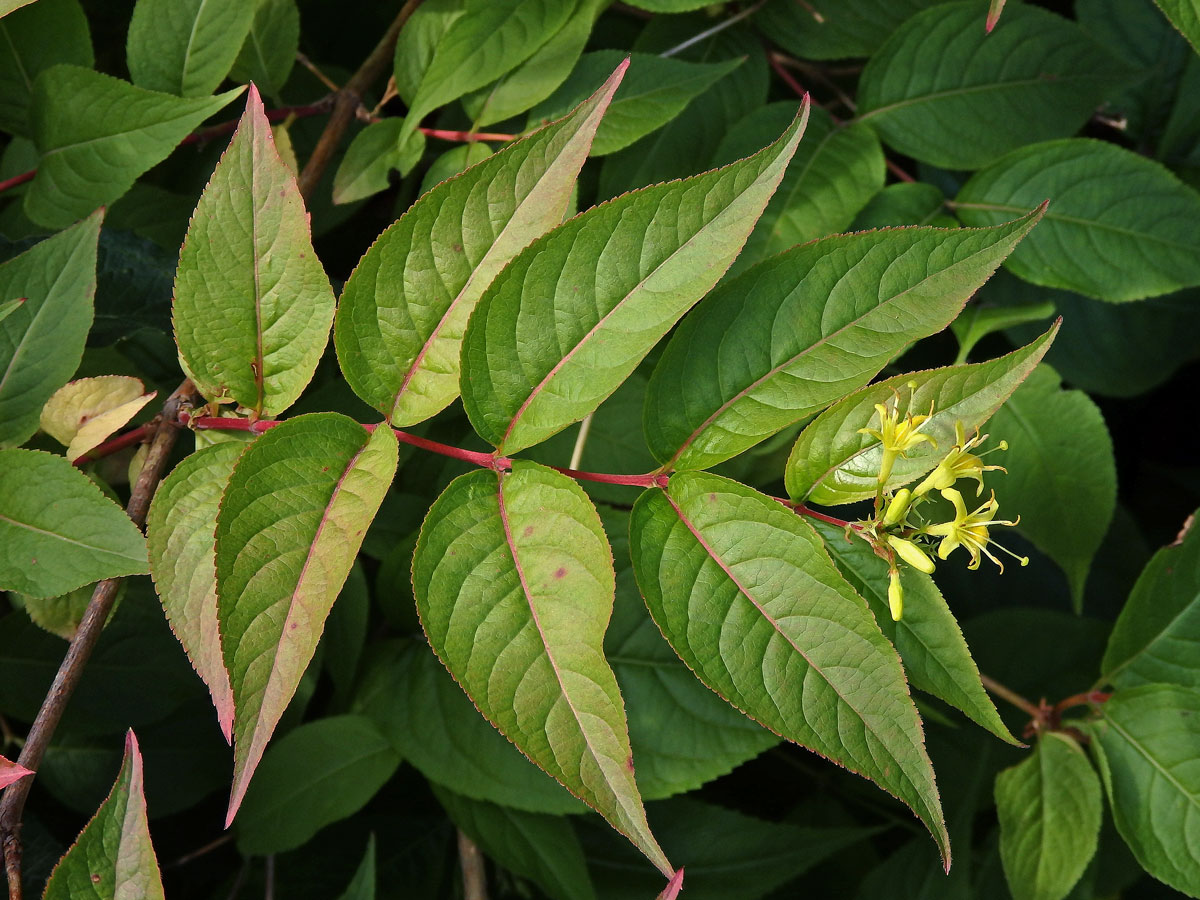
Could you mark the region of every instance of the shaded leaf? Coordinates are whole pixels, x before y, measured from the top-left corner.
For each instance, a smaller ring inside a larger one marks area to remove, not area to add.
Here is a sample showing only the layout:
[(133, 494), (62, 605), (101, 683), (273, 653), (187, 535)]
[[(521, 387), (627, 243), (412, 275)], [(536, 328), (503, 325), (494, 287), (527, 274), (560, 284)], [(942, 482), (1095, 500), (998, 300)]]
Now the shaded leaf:
[(76, 460), (97, 446), (125, 425), (155, 396), (157, 392), (145, 393), (141, 380), (130, 376), (109, 375), (81, 379), (69, 383), (55, 392), (42, 409), (40, 417), (40, 428), (60, 443), (67, 446), (66, 459)]
[(134, 84), (145, 89), (187, 97), (203, 97), (212, 93), (229, 73), (250, 30), (258, 3), (245, 0), (137, 0), (129, 27), (126, 51), (127, 64)]
[[(976, 169), (1023, 145), (1074, 134), (1089, 118), (1108, 92), (1131, 74), (1121, 62), (1092, 41), (1075, 23), (1032, 5), (1016, 4), (990, 34), (981, 24), (979, 8), (974, 1), (936, 6), (910, 18), (894, 33), (864, 69), (860, 83), (858, 121), (869, 122), (890, 146), (905, 154), (940, 167), (954, 169)], [(1049, 194), (1025, 205), (1026, 209), (1046, 199)]]
[(90, 68), (94, 61), (91, 39), (86, 17), (79, 0), (41, 0), (37, 4), (0, 19), (0, 129), (16, 136), (30, 136), (29, 112), (34, 80), (41, 71), (61, 62)]
[(911, 686), (935, 696), (961, 711), (983, 728), (1010, 744), (1020, 744), (1005, 725), (982, 685), (979, 672), (956, 620), (937, 586), (930, 577), (908, 566), (900, 567), (905, 599), (904, 616), (898, 621), (892, 621), (887, 597), (889, 578), (888, 565), (862, 540), (847, 541), (843, 529), (813, 521), (813, 526), (824, 539), (826, 548), (841, 573), (868, 603), (880, 628), (898, 650)]
[(578, 838), (569, 822), (559, 816), (521, 811), (457, 795), (443, 788), (434, 787), (434, 793), (455, 824), (477, 844), (484, 853), (498, 864), (535, 882), (550, 896), (559, 900), (594, 900), (595, 896)]
[(980, 301), (971, 304), (951, 324), (951, 329), (960, 343), (956, 362), (965, 362), (976, 344), (987, 335), (1028, 323), (1037, 323), (1053, 315), (1056, 308), (1052, 301), (1046, 300), (1041, 302), (1007, 306), (990, 306)]
[(258, 0), (252, 24), (229, 74), (233, 80), (241, 82), (254, 82), (258, 88), (269, 96), (277, 96), (287, 81), (296, 58), (300, 33), (300, 14), (295, 0)]
[(101, 579), (148, 572), (145, 543), (139, 530), (118, 505), (103, 495), (96, 485), (64, 458), (39, 451), (13, 449), (0, 451), (0, 589), (12, 590), (38, 597), (53, 597)]
[(1158, 551), (1144, 569), (1114, 626), (1101, 666), (1105, 679), (1118, 687), (1127, 688), (1155, 682), (1175, 684), (1200, 690), (1200, 656), (1197, 652), (1200, 641), (1200, 529), (1191, 523), (1180, 540)]
[(612, 557), (598, 515), (576, 481), (533, 463), (517, 461), (510, 472), (480, 471), (456, 478), (434, 504), (422, 528), (413, 563), (413, 584), (419, 613), (432, 647), (485, 716), (533, 760), (596, 810), (629, 839), (668, 877), (674, 872), (649, 831), (635, 781), (624, 710), (616, 680), (602, 652), (603, 633), (612, 611), (614, 584)]
[(149, 834), (143, 790), (142, 760), (135, 734), (131, 730), (126, 733), (124, 761), (111, 792), (94, 816), (55, 868), (46, 885), (42, 900), (115, 900), (128, 897), (162, 900), (164, 896), (158, 865)]
[(1188, 41), (1196, 52), (1200, 52), (1200, 4), (1195, 0), (1154, 0), (1172, 24)]
[(1155, 684), (1116, 692), (1103, 706), (1103, 718), (1088, 728), (1092, 749), (1104, 783), (1117, 829), (1139, 862), (1154, 877), (1191, 896), (1200, 896), (1200, 773), (1195, 750), (1200, 740), (1200, 693), (1172, 685)]
[(1083, 590), (1092, 561), (1108, 529), (1117, 502), (1116, 466), (1111, 438), (1099, 408), (1082, 391), (1063, 391), (1057, 373), (1045, 365), (1039, 366), (995, 414), (988, 427), (992, 434), (1010, 445), (1002, 460), (1009, 474), (988, 482), (998, 490), (1005, 506), (1020, 513), (1018, 529), (1062, 568), (1070, 584), (1077, 612), (1082, 603)]
[(943, 329), (1039, 218), (1039, 210), (993, 230), (911, 228), (830, 237), (799, 247), (764, 262), (720, 286), (677, 329), (655, 369), (646, 399), (645, 431), (652, 453), (668, 469), (706, 468), (730, 458), (865, 384), (909, 344)]
[(339, 896), (338, 900), (375, 900), (376, 892), (376, 846), (375, 835), (373, 832), (368, 839), (367, 847), (362, 860), (346, 890)]
[(327, 277), (312, 248), (307, 214), (294, 177), (277, 153), (258, 91), (251, 85), (245, 112), (231, 141), (200, 198), (182, 249), (176, 276), (173, 321), (181, 362), (199, 391), (210, 401), (227, 396), (260, 415), (276, 416), (295, 401), (311, 379), (327, 343), (336, 303)]
[(1103, 812), (1099, 778), (1076, 740), (1063, 732), (1043, 733), (1030, 758), (996, 775), (995, 796), (1000, 825), (1000, 851), (1006, 877), (1015, 900), (1062, 900), (1077, 882), (1096, 851)]
[[(433, 783), (470, 798), (530, 812), (547, 813), (578, 813), (587, 809), (560, 784), (536, 766), (481, 716), (473, 703), (425, 645), (410, 644), (402, 648), (393, 642), (374, 647), (374, 655), (367, 664), (351, 710), (372, 718), (405, 759)], [(410, 546), (406, 565), (412, 559)]]
[[(983, 363), (941, 368), (899, 375), (855, 392), (828, 408), (802, 431), (789, 458), (784, 477), (790, 498), (825, 505), (836, 505), (874, 497), (878, 489), (891, 490), (931, 470), (954, 443), (956, 422), (968, 433), (984, 424), (1035, 368), (1059, 330), (1057, 321), (1049, 331), (1027, 346), (1002, 357)], [(931, 415), (920, 430), (938, 442), (936, 447), (924, 442), (896, 460), (888, 481), (881, 486), (878, 480), (883, 449), (878, 439), (858, 430), (879, 424), (880, 415), (875, 406), (886, 404), (899, 407), (900, 414)]]
[(560, 222), (599, 121), (624, 72), (620, 67), (600, 90), (565, 119), (503, 149), (461, 175), (434, 187), (376, 240), (348, 279), (342, 294), (335, 324), (335, 343), (342, 371), (356, 394), (398, 426), (417, 424), (447, 406), (458, 394), (460, 347), (463, 331), (479, 296), (508, 261), (531, 240)]
[(167, 619), (195, 669), (208, 688), (226, 741), (232, 741), (234, 700), (222, 652), (218, 618), (215, 557), (215, 532), (219, 504), (236, 462), (247, 445), (240, 442), (225, 442), (201, 448), (181, 462), (158, 486), (147, 516), (147, 544), (155, 587)]
[(769, 3), (755, 18), (759, 28), (796, 57), (812, 60), (870, 56), (903, 23), (920, 10), (936, 4), (941, 0), (805, 0), (804, 3)]
[(433, 159), (423, 176), (418, 193), (423, 195), (441, 183), (490, 157), (493, 151), (488, 144), (481, 142), (469, 142), (452, 148)]
[(354, 421), (335, 413), (317, 413), (288, 420), (248, 445), (236, 464), (217, 516), (216, 551), (218, 610), (222, 648), (234, 696), (234, 775), (229, 814), (232, 821), (262, 753), (315, 651), (325, 619), (348, 574), (365, 533), (396, 471), (399, 446), (390, 428), (378, 427), (370, 435)]
[(1009, 258), (1006, 266), (1022, 279), (1048, 287), (1056, 287), (1115, 302), (1136, 300), (1169, 292), (1200, 283), (1200, 194), (1180, 181), (1161, 164), (1113, 144), (1089, 139), (1070, 139), (1022, 147), (972, 177), (960, 191), (954, 205), (957, 214), (968, 225), (994, 224), (1027, 207), (1028, 198), (1053, 199), (1037, 232)]
[[(640, 53), (628, 53), (622, 50), (600, 50), (584, 54), (569, 76), (554, 93), (529, 112), (528, 127), (534, 127), (559, 117), (585, 97), (604, 76), (625, 59), (629, 60), (628, 73), (596, 133), (592, 149), (592, 156), (600, 156), (620, 150), (670, 121), (695, 97), (702, 93), (740, 64), (740, 59), (716, 63), (697, 63)], [(795, 114), (781, 124), (786, 127)]]
[(401, 758), (367, 717), (344, 715), (309, 721), (286, 734), (264, 754), (255, 780), (244, 798), (237, 833), (238, 848), (244, 855), (262, 855), (286, 851), (305, 844), (323, 827), (357, 813), (395, 772)]
[(395, 169), (403, 177), (409, 173), (421, 159), (426, 145), (424, 133), (409, 130), (402, 138), (403, 120), (398, 118), (388, 118), (368, 125), (354, 137), (335, 173), (333, 188), (333, 202), (339, 204), (351, 203), (387, 189), (390, 184), (390, 173)]
[(871, 780), (909, 805), (931, 831), (948, 866), (950, 857), (949, 841), (919, 718), (910, 698), (900, 660), (862, 600), (836, 571), (814, 530), (775, 500), (726, 479), (703, 473), (681, 473), (671, 477), (667, 490), (647, 490), (634, 506), (630, 540), (638, 582), (654, 620), (680, 657), (708, 686), (739, 709), (776, 732)]
[(937, 186), (923, 182), (897, 182), (882, 189), (862, 208), (851, 225), (851, 230), (856, 231), (888, 226), (915, 225), (935, 225), (954, 228), (958, 223), (944, 211), (945, 196)]
[(675, 322), (717, 282), (739, 251), (778, 183), (804, 129), (807, 107), (776, 142), (748, 159), (705, 174), (633, 192), (585, 212), (536, 241), (519, 254), (486, 291), (463, 337), (463, 404), (475, 430), (505, 455), (535, 445), (591, 412), (620, 385)]
[(184, 99), (139, 88), (102, 73), (70, 65), (58, 65), (44, 71), (34, 83), (31, 119), (34, 141), (39, 152), (38, 171), (24, 198), (24, 211), (34, 222), (49, 228), (61, 228), (122, 196), (139, 176), (166, 158), (185, 136), (208, 117), (223, 108), (242, 92), (241, 87), (213, 97)]
[(102, 214), (97, 213), (79, 224), (45, 240), (0, 265), (0, 297), (25, 299), (0, 322), (0, 447), (20, 445), (37, 431), (41, 407), (74, 373), (82, 358), (87, 334), (92, 323), (97, 244)]

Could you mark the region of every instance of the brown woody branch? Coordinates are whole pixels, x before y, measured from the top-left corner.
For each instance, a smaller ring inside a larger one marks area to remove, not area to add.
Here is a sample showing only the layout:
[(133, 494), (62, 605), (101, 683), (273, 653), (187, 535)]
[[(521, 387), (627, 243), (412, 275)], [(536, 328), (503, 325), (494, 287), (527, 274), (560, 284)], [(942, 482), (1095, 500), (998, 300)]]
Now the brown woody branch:
[[(112, 578), (98, 583), (58, 671), (30, 729), (18, 761), (21, 765), (36, 772), (69, 700), (95, 647), (112, 608), (121, 578)], [(194, 387), (186, 379), (164, 404), (162, 413), (155, 419), (153, 437), (147, 457), (133, 488), (126, 509), (131, 519), (140, 527), (144, 524), (146, 515), (178, 433), (180, 409), (194, 400)], [(0, 800), (0, 840), (2, 844), (9, 900), (22, 900), (21, 864), (22, 850), (20, 835), (23, 809), (34, 778), (28, 777), (9, 786)]]

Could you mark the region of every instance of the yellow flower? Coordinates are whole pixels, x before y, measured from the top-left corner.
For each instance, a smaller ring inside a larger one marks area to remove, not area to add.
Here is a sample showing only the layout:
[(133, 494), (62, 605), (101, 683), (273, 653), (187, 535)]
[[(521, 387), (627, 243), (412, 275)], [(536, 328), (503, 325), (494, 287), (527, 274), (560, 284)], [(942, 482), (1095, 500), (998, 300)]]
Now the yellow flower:
[(944, 560), (959, 546), (965, 546), (972, 558), (967, 568), (974, 570), (979, 567), (982, 556), (986, 556), (1003, 571), (1003, 564), (987, 547), (991, 544), (1018, 560), (1022, 566), (1028, 565), (1028, 558), (1019, 556), (991, 540), (988, 529), (998, 525), (1014, 526), (1020, 521), (999, 520), (994, 517), (998, 507), (994, 494), (972, 513), (967, 513), (961, 493), (953, 488), (941, 489), (941, 495), (951, 502), (955, 509), (955, 516), (952, 521), (923, 528), (923, 533), (943, 537), (937, 552), (939, 557)]
[[(978, 483), (977, 496), (982, 493), (984, 487), (982, 473), (993, 470), (1006, 471), (1003, 467), (995, 465), (984, 465), (980, 456), (968, 452), (987, 439), (987, 435), (980, 436), (977, 431), (971, 439), (966, 439), (961, 421), (956, 423), (956, 442), (947, 456), (913, 491), (915, 496), (923, 496), (932, 489), (943, 490), (949, 488), (960, 478), (974, 478)], [(1007, 449), (1007, 443), (1002, 441), (997, 449)]]
[(920, 433), (920, 428), (930, 419), (930, 415), (907, 415), (901, 420), (898, 409), (898, 399), (891, 406), (876, 403), (875, 408), (880, 418), (880, 429), (862, 428), (857, 433), (867, 434), (879, 440), (883, 449), (878, 480), (881, 484), (888, 480), (895, 460), (920, 443), (927, 442), (936, 449), (936, 441), (928, 435)]

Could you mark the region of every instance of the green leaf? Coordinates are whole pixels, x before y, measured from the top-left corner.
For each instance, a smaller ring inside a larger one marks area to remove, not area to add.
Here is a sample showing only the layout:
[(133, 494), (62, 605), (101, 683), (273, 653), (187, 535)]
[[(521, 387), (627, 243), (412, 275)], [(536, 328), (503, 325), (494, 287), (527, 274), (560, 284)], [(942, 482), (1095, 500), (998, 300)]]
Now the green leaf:
[(592, 151), (594, 157), (620, 150), (665, 124), (681, 112), (688, 103), (738, 66), (741, 60), (729, 60), (718, 63), (696, 63), (653, 55), (615, 50), (601, 50), (584, 54), (565, 82), (548, 98), (529, 112), (528, 127), (535, 127), (559, 117), (585, 97), (601, 79), (624, 59), (630, 59), (628, 74), (597, 132)]
[(961, 363), (967, 360), (971, 351), (981, 339), (992, 333), (1028, 323), (1037, 323), (1053, 315), (1056, 308), (1052, 300), (1008, 306), (990, 306), (980, 301), (971, 304), (951, 324), (951, 329), (959, 342), (959, 350), (955, 363)]
[(1184, 36), (1196, 51), (1200, 53), (1200, 4), (1195, 0), (1154, 0), (1158, 6), (1176, 29)]
[(1158, 551), (1144, 569), (1114, 626), (1101, 666), (1105, 680), (1120, 688), (1136, 687), (1151, 682), (1178, 684), (1186, 688), (1200, 689), (1200, 666), (1195, 648), (1200, 644), (1200, 528), (1185, 525), (1185, 532), (1173, 544)]
[(38, 429), (41, 406), (68, 381), (79, 366), (93, 318), (97, 245), (102, 214), (98, 212), (84, 221), (37, 244), (20, 255), (0, 265), (0, 297), (25, 299), (0, 322), (0, 447), (20, 445)]
[(345, 285), (336, 318), (335, 343), (343, 373), (356, 394), (398, 426), (416, 424), (448, 406), (458, 394), (460, 345), (467, 320), (484, 289), (521, 248), (562, 220), (576, 178), (598, 124), (624, 71), (619, 67), (602, 89), (560, 122), (512, 144), (460, 175), (433, 188), (381, 235), (363, 257)]
[(585, 212), (536, 241), (519, 254), (485, 292), (463, 338), (463, 404), (476, 431), (505, 455), (535, 445), (591, 412), (625, 380), (641, 360), (690, 307), (714, 286), (741, 248), (778, 183), (804, 129), (804, 111), (777, 141), (748, 159), (705, 174), (627, 194)]
[(1091, 297), (1117, 302), (1143, 299), (1200, 283), (1200, 194), (1180, 181), (1161, 164), (1110, 143), (1087, 139), (1070, 139), (1023, 147), (970, 178), (953, 204), (959, 217), (968, 225), (994, 224), (1025, 208), (1031, 197), (1051, 198), (1050, 207), (1039, 229), (1008, 261), (1007, 266), (1016, 275), (1035, 284), (1075, 291)]
[(1040, 209), (1018, 220), (991, 230), (910, 228), (828, 237), (781, 254), (720, 285), (677, 329), (655, 369), (647, 395), (644, 422), (648, 446), (666, 470), (706, 468), (733, 457), (863, 385), (912, 342), (942, 330), (1040, 218)]
[(679, 13), (698, 9), (710, 5), (708, 0), (633, 0), (628, 5), (656, 13)]
[(38, 172), (25, 195), (24, 211), (35, 223), (50, 228), (64, 228), (97, 208), (121, 198), (139, 176), (166, 158), (185, 136), (208, 117), (223, 108), (242, 92), (241, 87), (213, 97), (185, 99), (141, 89), (97, 71), (61, 64), (45, 70), (35, 81), (30, 109), (33, 137), (39, 153)]
[(141, 533), (120, 507), (103, 495), (91, 480), (62, 457), (39, 451), (12, 449), (0, 451), (0, 589), (17, 591), (37, 597), (54, 597), (101, 579), (147, 573), (146, 548)]
[(77, 460), (123, 427), (155, 396), (155, 392), (145, 393), (142, 381), (132, 376), (104, 375), (72, 381), (55, 392), (42, 409), (40, 417), (40, 429), (68, 448), (65, 455), (70, 460)]
[(1005, 725), (982, 684), (979, 672), (956, 620), (932, 578), (906, 565), (900, 569), (905, 598), (903, 617), (897, 622), (891, 618), (888, 599), (889, 567), (862, 539), (847, 540), (843, 529), (813, 521), (813, 525), (824, 540), (826, 549), (842, 574), (859, 594), (866, 599), (879, 626), (900, 654), (906, 674), (913, 687), (935, 696), (961, 711), (980, 726), (1007, 743), (1020, 744)]
[[(791, 499), (831, 506), (874, 497), (878, 490), (892, 490), (928, 472), (945, 456), (955, 439), (956, 422), (968, 433), (984, 424), (1035, 368), (1059, 330), (1057, 321), (1050, 330), (1029, 345), (1002, 357), (982, 363), (941, 368), (899, 375), (855, 392), (828, 408), (802, 431), (788, 460), (784, 481)], [(879, 440), (858, 430), (880, 424), (876, 404), (898, 404), (906, 413), (931, 415), (920, 431), (936, 440), (938, 447), (922, 442), (897, 459), (887, 483), (878, 483), (882, 450)]]
[(617, 585), (613, 616), (605, 637), (605, 650), (624, 697), (637, 767), (635, 775), (644, 799), (653, 800), (692, 790), (726, 773), (779, 742), (778, 736), (742, 715), (706, 688), (683, 664), (659, 632), (642, 601), (633, 572), (629, 546), (629, 514), (623, 511), (602, 508), (602, 517), (614, 551)]
[(231, 141), (200, 198), (181, 251), (176, 277), (173, 322), (181, 361), (198, 390), (209, 400), (228, 397), (263, 416), (274, 417), (293, 404), (310, 381), (327, 343), (336, 304), (329, 281), (311, 243), (308, 218), (294, 176), (276, 151), (258, 91), (251, 85), (246, 110)]
[(596, 511), (576, 481), (537, 464), (517, 461), (510, 472), (478, 471), (457, 478), (434, 503), (422, 527), (413, 564), (413, 582), (418, 611), (432, 647), (484, 715), (535, 762), (600, 813), (643, 852), (664, 875), (674, 872), (650, 832), (635, 782), (626, 720), (617, 682), (602, 653), (603, 634), (613, 609), (614, 577), (611, 553)]
[(161, 900), (164, 896), (159, 869), (149, 834), (143, 790), (142, 760), (135, 734), (131, 730), (126, 733), (124, 760), (110, 794), (55, 868), (46, 885), (42, 900), (112, 900), (137, 897), (146, 900)]
[(0, 304), (0, 321), (2, 321), (18, 309), (26, 302), (24, 298), (18, 298)]
[(0, 20), (0, 130), (19, 136), (30, 136), (29, 110), (32, 99), (33, 83), (40, 72), (56, 64), (72, 64), (90, 68), (94, 61), (91, 39), (86, 17), (79, 0), (43, 0)]
[(433, 159), (423, 176), (418, 193), (423, 195), (438, 185), (493, 155), (492, 149), (484, 142), (468, 142), (452, 148)]
[[(421, 119), (430, 112), (496, 80), (525, 61), (564, 26), (573, 10), (573, 5), (559, 0), (517, 0), (505, 3), (494, 3), (489, 0), (466, 0), (464, 14), (447, 17), (448, 27), (439, 35), (408, 104), (409, 108), (405, 121), (405, 133), (416, 129)], [(401, 59), (409, 45), (401, 41), (396, 48), (396, 68), (398, 73), (413, 63)]]
[[(942, 168), (976, 169), (1023, 145), (1076, 133), (1109, 92), (1130, 74), (1121, 62), (1092, 41), (1076, 24), (1032, 5), (1016, 4), (990, 34), (984, 29), (976, 2), (960, 2), (933, 7), (907, 20), (869, 61), (861, 76), (858, 121), (871, 123), (890, 146), (905, 154)], [(1043, 195), (1025, 209), (1046, 199)]]
[[(819, 108), (812, 110), (804, 138), (779, 185), (732, 270), (739, 273), (751, 263), (812, 240), (843, 231), (850, 225), (858, 211), (883, 187), (885, 175), (884, 153), (872, 128), (858, 123), (835, 123), (830, 114)], [(762, 145), (759, 134), (775, 135), (793, 118), (797, 105), (789, 101), (760, 107), (733, 126), (716, 152), (716, 163), (724, 163), (747, 155)]]
[(217, 594), (221, 641), (234, 697), (234, 777), (228, 819), (232, 821), (263, 750), (315, 651), (324, 621), (350, 570), (365, 533), (397, 469), (398, 445), (393, 431), (381, 426), (369, 434), (355, 422), (336, 413), (317, 413), (288, 420), (247, 446), (235, 467), (218, 512), (216, 531)]
[(426, 145), (424, 133), (411, 130), (402, 136), (404, 121), (398, 118), (389, 118), (369, 125), (354, 137), (335, 173), (333, 188), (333, 201), (337, 204), (351, 203), (387, 189), (390, 185), (390, 173), (395, 169), (403, 177), (409, 173), (421, 159)]
[[(650, 816), (657, 831), (679, 859), (686, 859), (686, 896), (698, 900), (739, 900), (760, 898), (838, 852), (871, 836), (877, 829), (844, 827), (801, 827), (783, 822), (768, 822), (716, 805), (688, 797), (650, 804)], [(636, 859), (632, 852), (589, 819), (581, 819), (579, 828), (597, 892), (601, 900), (629, 900), (634, 897), (650, 897), (660, 888), (654, 874), (635, 870)], [(795, 896), (785, 888), (779, 896)]]
[(989, 426), (994, 437), (1008, 441), (1009, 449), (1001, 460), (1009, 473), (988, 483), (997, 489), (1004, 506), (1021, 514), (1018, 530), (1057, 563), (1068, 577), (1077, 612), (1081, 606), (1084, 587), (1093, 558), (1107, 532), (1116, 504), (1116, 468), (1112, 442), (1098, 406), (1081, 391), (1063, 391), (1057, 373), (1040, 365), (996, 413)]
[(804, 59), (817, 60), (870, 56), (904, 22), (919, 11), (936, 4), (940, 0), (806, 0), (802, 3), (770, 3), (756, 16), (755, 24), (781, 46), (795, 56)]
[(907, 804), (925, 822), (949, 866), (949, 841), (919, 718), (910, 698), (900, 660), (862, 600), (838, 573), (816, 533), (800, 518), (774, 500), (727, 479), (704, 473), (681, 473), (672, 477), (667, 490), (646, 490), (633, 509), (630, 540), (637, 580), (657, 625), (677, 653), (702, 681), (740, 710), (785, 737), (869, 779)]
[(247, 792), (240, 815), (237, 836), (238, 849), (245, 855), (264, 855), (286, 851), (307, 843), (322, 827), (353, 815), (373, 797), (399, 766), (400, 757), (369, 719), (361, 716), (345, 715), (309, 721), (285, 735), (265, 753), (253, 784)]
[(232, 79), (239, 82), (252, 82), (268, 96), (278, 96), (289, 77), (299, 48), (300, 26), (300, 14), (295, 0), (257, 0), (257, 8), (249, 31), (229, 74)]
[(528, 760), (517, 748), (486, 721), (452, 677), (423, 644), (411, 644), (401, 649), (393, 642), (376, 648), (374, 659), (368, 662), (351, 710), (371, 717), (406, 760), (432, 782), (464, 796), (530, 812), (549, 813), (585, 812), (587, 808), (556, 781)]
[[(604, 0), (571, 0), (575, 8), (565, 25), (525, 61), (490, 85), (462, 98), (462, 103), (475, 128), (481, 128), (516, 116), (546, 99), (566, 80), (575, 66), (590, 36), (594, 22), (604, 4)], [(600, 79), (607, 75), (608, 71), (599, 73)]]
[(851, 225), (851, 230), (857, 231), (888, 226), (917, 225), (935, 225), (954, 228), (958, 223), (943, 210), (945, 198), (940, 188), (934, 185), (922, 182), (897, 182), (886, 187), (874, 196), (858, 214)]
[(257, 3), (250, 0), (137, 0), (129, 27), (126, 51), (127, 64), (134, 84), (148, 90), (188, 97), (205, 97), (211, 94), (230, 72), (255, 18)]
[(1100, 780), (1076, 740), (1063, 732), (1046, 732), (1028, 759), (996, 775), (995, 796), (1000, 825), (1000, 849), (1005, 875), (1015, 900), (1062, 900), (1079, 879), (1095, 853), (1103, 813)]
[(1088, 729), (1118, 831), (1142, 866), (1154, 877), (1192, 897), (1200, 895), (1200, 832), (1195, 824), (1200, 820), (1200, 768), (1196, 764), (1196, 748), (1200, 740), (1200, 693), (1172, 685), (1153, 684), (1117, 692), (1103, 706), (1103, 718)]
[(362, 860), (346, 890), (339, 896), (337, 900), (375, 900), (376, 894), (376, 844), (375, 835), (373, 832), (369, 837), (366, 850)]
[(484, 853), (498, 864), (535, 882), (555, 900), (595, 900), (595, 895), (577, 835), (569, 823), (561, 817), (521, 811), (457, 795), (443, 788), (434, 787), (434, 794), (457, 826), (475, 842)]
[(183, 460), (159, 486), (155, 494), (146, 519), (150, 569), (166, 618), (200, 678), (208, 687), (221, 729), (228, 743), (232, 738), (234, 699), (222, 652), (219, 632), (214, 541), (219, 504), (235, 465), (246, 445), (240, 442), (225, 442), (204, 447)]

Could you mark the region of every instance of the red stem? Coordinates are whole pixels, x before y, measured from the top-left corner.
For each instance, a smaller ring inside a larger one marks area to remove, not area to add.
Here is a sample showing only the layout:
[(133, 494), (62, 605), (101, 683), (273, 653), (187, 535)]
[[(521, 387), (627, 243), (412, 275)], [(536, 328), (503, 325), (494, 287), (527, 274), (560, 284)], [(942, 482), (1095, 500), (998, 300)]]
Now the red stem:
[(491, 141), (506, 142), (515, 140), (517, 136), (512, 134), (447, 130), (421, 127), (419, 130), (428, 137), (457, 142), (474, 142)]
[(73, 465), (80, 466), (91, 461), (107, 456), (127, 447), (141, 442), (155, 432), (154, 423), (146, 423), (126, 433), (101, 444), (74, 460)]
[(0, 182), (0, 193), (25, 183), (33, 179), (36, 174), (36, 169), (33, 169)]
[(861, 530), (861, 526), (856, 523), (854, 523), (816, 511), (799, 502), (793, 502), (780, 499), (781, 503), (801, 515), (807, 516), (834, 526), (845, 528), (850, 527), (856, 530)]
[(1055, 705), (1054, 710), (1057, 714), (1067, 709), (1079, 706), (1104, 703), (1111, 697), (1110, 693), (1099, 691), (1089, 691), (1068, 697), (1060, 701)]

